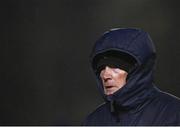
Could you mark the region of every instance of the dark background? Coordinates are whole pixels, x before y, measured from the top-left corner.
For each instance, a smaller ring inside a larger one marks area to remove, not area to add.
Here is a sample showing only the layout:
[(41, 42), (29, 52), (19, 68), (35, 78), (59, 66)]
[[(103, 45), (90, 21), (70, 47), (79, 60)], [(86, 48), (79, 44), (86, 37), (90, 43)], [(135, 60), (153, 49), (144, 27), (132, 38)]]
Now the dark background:
[(179, 57), (180, 53), (180, 15), (179, 0), (5, 0), (0, 2), (1, 9), (0, 12), (0, 27), (1, 31), (0, 50), (0, 125), (80, 125), (85, 116), (93, 110), (103, 101), (96, 87), (96, 83), (91, 71), (88, 57), (95, 41), (107, 30), (118, 27), (138, 27), (143, 29), (150, 34), (156, 46), (158, 55), (157, 64), (157, 69), (155, 73), (155, 82), (158, 87), (179, 97), (180, 97), (180, 61)]

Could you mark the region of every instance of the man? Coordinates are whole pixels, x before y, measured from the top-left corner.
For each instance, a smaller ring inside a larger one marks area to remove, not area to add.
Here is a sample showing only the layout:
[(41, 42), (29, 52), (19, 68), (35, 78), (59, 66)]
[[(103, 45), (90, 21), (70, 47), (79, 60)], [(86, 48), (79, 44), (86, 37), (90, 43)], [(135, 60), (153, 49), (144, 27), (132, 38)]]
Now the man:
[(93, 49), (91, 57), (91, 61), (93, 70), (97, 78), (97, 84), (100, 92), (105, 100), (105, 103), (100, 106), (85, 119), (83, 125), (147, 125), (180, 125), (180, 99), (170, 94), (161, 91), (154, 85), (153, 80), (153, 75), (156, 56), (155, 48), (150, 37), (147, 32), (144, 32), (143, 30), (131, 28), (123, 29), (114, 29), (107, 32), (97, 41)]

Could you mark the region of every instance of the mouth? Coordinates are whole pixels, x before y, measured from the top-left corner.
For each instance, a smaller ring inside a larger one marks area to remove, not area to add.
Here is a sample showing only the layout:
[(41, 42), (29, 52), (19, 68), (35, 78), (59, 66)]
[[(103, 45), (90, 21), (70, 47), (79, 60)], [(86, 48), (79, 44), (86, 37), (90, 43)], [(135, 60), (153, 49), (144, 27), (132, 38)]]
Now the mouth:
[(109, 95), (114, 93), (115, 91), (115, 87), (111, 85), (107, 85), (109, 86), (104, 86), (104, 91), (106, 95)]
[(105, 86), (105, 89), (110, 89), (114, 87), (115, 86)]

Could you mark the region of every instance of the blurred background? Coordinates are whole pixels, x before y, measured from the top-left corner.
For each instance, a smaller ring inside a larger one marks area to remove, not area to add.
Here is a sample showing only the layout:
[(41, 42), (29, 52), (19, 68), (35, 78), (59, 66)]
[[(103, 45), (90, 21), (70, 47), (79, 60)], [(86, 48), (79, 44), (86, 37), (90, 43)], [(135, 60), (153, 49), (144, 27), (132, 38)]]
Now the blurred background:
[(179, 0), (90, 0), (5, 0), (0, 2), (1, 9), (0, 12), (0, 30), (1, 30), (0, 47), (0, 125), (80, 125), (84, 118), (100, 104), (104, 101), (98, 92), (94, 76), (90, 67), (89, 56), (92, 47), (95, 41), (106, 31), (112, 28), (123, 27), (135, 27), (142, 28), (150, 34), (156, 46), (158, 56), (155, 75), (155, 82), (158, 87), (163, 90), (180, 97), (180, 58), (180, 15)]

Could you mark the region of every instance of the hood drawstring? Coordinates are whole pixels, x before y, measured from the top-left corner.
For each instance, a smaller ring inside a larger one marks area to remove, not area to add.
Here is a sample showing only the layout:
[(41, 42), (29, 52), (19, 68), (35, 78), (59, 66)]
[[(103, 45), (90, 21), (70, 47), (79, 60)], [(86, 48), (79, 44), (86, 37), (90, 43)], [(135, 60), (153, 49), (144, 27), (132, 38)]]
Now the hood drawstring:
[(114, 101), (115, 100), (111, 100), (110, 103), (110, 109), (111, 113), (114, 113), (115, 112)]
[(120, 119), (119, 112), (116, 108), (116, 105), (114, 100), (111, 100), (110, 103), (110, 110), (112, 114), (116, 117), (116, 122), (120, 122)]

